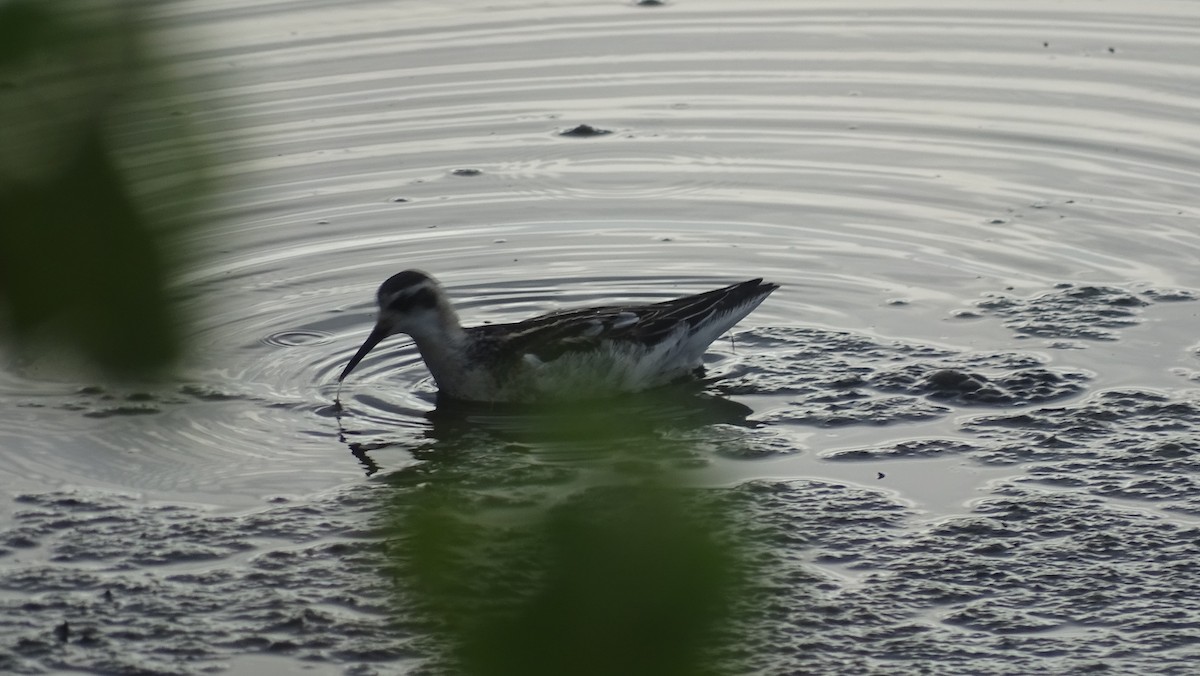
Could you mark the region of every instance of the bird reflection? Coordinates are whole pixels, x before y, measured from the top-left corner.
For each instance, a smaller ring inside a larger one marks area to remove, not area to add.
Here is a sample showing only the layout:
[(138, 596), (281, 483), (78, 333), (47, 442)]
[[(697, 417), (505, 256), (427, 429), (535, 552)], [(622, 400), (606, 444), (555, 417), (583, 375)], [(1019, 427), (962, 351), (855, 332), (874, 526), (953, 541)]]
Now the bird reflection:
[(439, 396), (436, 407), (424, 413), (393, 408), (377, 400), (371, 402), (373, 409), (382, 406), (402, 420), (412, 420), (419, 415), (428, 421), (421, 434), (396, 435), (396, 429), (364, 431), (347, 427), (355, 417), (341, 401), (333, 406), (339, 429), (339, 437), (370, 477), (386, 468), (377, 452), (396, 447), (408, 450), (405, 462), (456, 457), (497, 447), (528, 446), (540, 459), (553, 461), (570, 456), (577, 459), (597, 458), (615, 453), (634, 459), (640, 451), (653, 455), (674, 444), (664, 442), (664, 435), (720, 424), (747, 427), (758, 426), (749, 419), (754, 410), (743, 404), (704, 390), (704, 383), (688, 382), (640, 393), (596, 401), (528, 405), (463, 402)]

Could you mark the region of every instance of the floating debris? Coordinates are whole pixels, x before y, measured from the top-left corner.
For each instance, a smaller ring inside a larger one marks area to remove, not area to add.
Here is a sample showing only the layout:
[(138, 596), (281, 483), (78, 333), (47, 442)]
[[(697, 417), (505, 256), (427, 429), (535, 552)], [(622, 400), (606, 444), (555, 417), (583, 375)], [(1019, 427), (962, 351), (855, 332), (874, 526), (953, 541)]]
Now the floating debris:
[(584, 138), (612, 134), (611, 130), (596, 128), (586, 124), (581, 124), (573, 128), (561, 132), (557, 135), (567, 137), (577, 137)]

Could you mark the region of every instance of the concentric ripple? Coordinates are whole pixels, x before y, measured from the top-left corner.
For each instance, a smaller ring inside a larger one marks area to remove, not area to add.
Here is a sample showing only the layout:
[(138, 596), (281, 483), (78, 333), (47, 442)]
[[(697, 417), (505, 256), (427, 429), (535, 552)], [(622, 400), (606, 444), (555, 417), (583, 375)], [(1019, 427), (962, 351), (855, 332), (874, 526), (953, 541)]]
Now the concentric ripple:
[[(46, 491), (77, 485), (239, 510), (274, 495), (305, 495), (420, 464), (450, 448), (477, 448), (498, 476), (512, 457), (552, 465), (557, 457), (517, 419), (486, 411), (457, 417), (437, 408), (435, 387), (411, 342), (398, 335), (381, 344), (340, 387), (336, 378), (372, 327), (376, 285), (400, 269), (423, 268), (443, 281), (466, 324), (515, 321), (546, 311), (596, 303), (657, 301), (759, 276), (782, 286), (707, 357), (711, 381), (649, 428), (687, 450), (674, 460), (704, 468), (714, 484), (817, 477), (823, 492), (869, 494), (887, 510), (981, 512), (1027, 498), (1092, 512), (1133, 495), (1145, 525), (1196, 514), (1200, 491), (1166, 472), (1187, 467), (1194, 444), (1153, 427), (1152, 414), (1194, 417), (1200, 233), (1200, 5), (1190, 2), (885, 2), (795, 3), (680, 0), (651, 7), (632, 2), (328, 3), (191, 0), (157, 5), (158, 40), (172, 51), (182, 93), (163, 110), (187, 121), (214, 155), (221, 198), (186, 245), (209, 256), (180, 275), (178, 292), (199, 315), (190, 360), (174, 381), (117, 388), (81, 381), (52, 357), (28, 363), (6, 358), (0, 374), (0, 494)], [(979, 633), (1034, 631), (1044, 625), (1022, 615), (1006, 625), (977, 603), (946, 620)], [(1138, 434), (1103, 424), (1097, 438), (1080, 436), (1074, 416), (1124, 415), (1138, 414)], [(1165, 469), (1151, 478), (1122, 475), (1110, 448), (1132, 448)], [(907, 598), (909, 617), (933, 612), (900, 570), (887, 589)], [(882, 628), (858, 646), (910, 636), (909, 626), (877, 615)], [(861, 575), (831, 553), (821, 569), (840, 584)], [(1087, 669), (1090, 652), (1078, 646), (1070, 668)], [(1071, 453), (1108, 462), (1102, 469), (1066, 459)], [(991, 496), (980, 508), (944, 496)], [(854, 557), (889, 549), (863, 539)], [(947, 662), (930, 673), (964, 673), (963, 663)], [(855, 607), (849, 590), (829, 607)], [(854, 668), (883, 673), (867, 655)], [(1016, 603), (986, 584), (986, 598)], [(1173, 405), (1116, 405), (1119, 398)], [(1129, 654), (1158, 654), (1120, 641)]]
[[(784, 286), (746, 322), (748, 326), (812, 326), (979, 347), (1001, 347), (1012, 337), (990, 320), (944, 322), (988, 293), (1036, 297), (1062, 283), (1105, 284), (1124, 291), (1200, 286), (1197, 210), (1200, 63), (1180, 55), (1193, 43), (1196, 9), (1187, 4), (1026, 7), (986, 1), (967, 8), (856, 2), (834, 6), (692, 2), (655, 7), (561, 3), (553, 9), (485, 4), (397, 11), (385, 5), (194, 3), (161, 6), (162, 41), (175, 53), (185, 94), (173, 103), (219, 156), (224, 200), (193, 244), (213, 254), (181, 281), (204, 317), (192, 367), (181, 385), (151, 391), (152, 405), (111, 409), (114, 416), (158, 411), (187, 420), (184, 438), (142, 418), (132, 438), (106, 439), (100, 445), (138, 447), (157, 434), (156, 448), (198, 459), (261, 458), (282, 427), (292, 450), (277, 457), (281, 477), (311, 470), (289, 453), (326, 463), (337, 374), (371, 325), (373, 286), (397, 270), (418, 266), (444, 279), (468, 321), (507, 321), (586, 302), (655, 300), (762, 275)], [(384, 425), (421, 428), (435, 391), (413, 348), (397, 337), (368, 359), (341, 391), (346, 413)], [(103, 407), (75, 401), (77, 385), (45, 388), (37, 368), (5, 376), (6, 398), (18, 403), (107, 416)], [(2, 426), (18, 437), (30, 419), (19, 415)], [(209, 393), (194, 407), (184, 385)], [(1107, 374), (1084, 356), (1078, 365)], [(737, 355), (751, 369), (754, 351)]]

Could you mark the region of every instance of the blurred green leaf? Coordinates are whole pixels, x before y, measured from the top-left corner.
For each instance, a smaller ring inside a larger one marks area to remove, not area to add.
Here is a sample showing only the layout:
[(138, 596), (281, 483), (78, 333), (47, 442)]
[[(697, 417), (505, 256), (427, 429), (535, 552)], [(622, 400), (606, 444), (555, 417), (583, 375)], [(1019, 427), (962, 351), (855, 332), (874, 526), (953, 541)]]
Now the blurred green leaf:
[(462, 673), (483, 676), (521, 675), (630, 676), (693, 676), (724, 673), (713, 662), (739, 586), (736, 550), (716, 537), (722, 528), (716, 519), (691, 513), (679, 490), (649, 483), (595, 489), (519, 524), (488, 528), (466, 518), (441, 496), (426, 495), (396, 524), (404, 549), (397, 568), (402, 581), (435, 622), (452, 648), (450, 658)]
[[(181, 352), (182, 318), (167, 296), (170, 272), (180, 259), (171, 242), (196, 200), (205, 194), (200, 158), (177, 121), (165, 126), (169, 85), (162, 57), (148, 56), (138, 4), (21, 0), (0, 4), (0, 167), (0, 310), (8, 316), (0, 325), (25, 353), (71, 349), (113, 376), (146, 376), (169, 366)], [(160, 169), (175, 176), (176, 190), (150, 189), (147, 172), (131, 172), (153, 154)]]
[[(595, 405), (572, 408), (559, 405), (515, 415), (512, 426), (544, 442), (539, 450), (554, 459), (555, 473), (536, 472), (525, 453), (507, 453), (484, 458), (450, 452), (391, 479), (397, 488), (389, 508), (392, 561), (401, 607), (409, 614), (414, 607), (447, 648), (445, 659), (452, 672), (476, 676), (609, 676), (711, 676), (732, 672), (726, 645), (748, 586), (745, 577), (748, 568), (717, 492), (678, 486), (677, 447), (664, 444), (653, 430), (631, 437), (628, 409), (618, 406), (606, 425)], [(631, 455), (646, 461), (640, 472), (621, 471)], [(546, 483), (547, 476), (557, 476), (574, 484)], [(525, 427), (536, 423), (537, 434)]]

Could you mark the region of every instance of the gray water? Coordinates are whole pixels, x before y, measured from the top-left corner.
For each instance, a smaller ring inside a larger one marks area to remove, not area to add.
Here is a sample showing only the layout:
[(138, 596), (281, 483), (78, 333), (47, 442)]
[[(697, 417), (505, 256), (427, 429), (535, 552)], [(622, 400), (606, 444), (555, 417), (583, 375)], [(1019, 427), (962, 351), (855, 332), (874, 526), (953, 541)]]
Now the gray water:
[(437, 392), (411, 344), (394, 337), (371, 354), (337, 394), (336, 376), (371, 327), (374, 288), (391, 273), (415, 266), (439, 276), (467, 323), (507, 321), (584, 303), (659, 300), (761, 275), (783, 287), (710, 352), (703, 413), (663, 414), (642, 435), (673, 442), (696, 484), (725, 488), (775, 546), (766, 580), (778, 602), (761, 614), (762, 642), (745, 646), (760, 673), (1191, 673), (1200, 654), (1200, 396), (1200, 290), (1200, 6), (1190, 2), (736, 3), (681, 0), (654, 7), (627, 3), (178, 2), (161, 7), (162, 34), (186, 91), (174, 107), (219, 153), (220, 199), (188, 245), (209, 255), (182, 275), (178, 292), (199, 314), (191, 358), (174, 384), (122, 389), (78, 381), (48, 361), (4, 360), (0, 387), (0, 669), (15, 672), (407, 673), (422, 666), (430, 650), (379, 576), (378, 530), (385, 497), (461, 450), (480, 487), (496, 492), (559, 482), (554, 445), (486, 415), (451, 429), (429, 416)]

